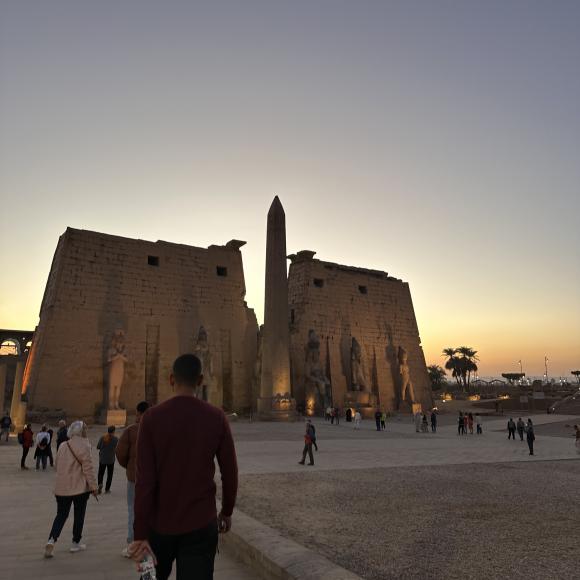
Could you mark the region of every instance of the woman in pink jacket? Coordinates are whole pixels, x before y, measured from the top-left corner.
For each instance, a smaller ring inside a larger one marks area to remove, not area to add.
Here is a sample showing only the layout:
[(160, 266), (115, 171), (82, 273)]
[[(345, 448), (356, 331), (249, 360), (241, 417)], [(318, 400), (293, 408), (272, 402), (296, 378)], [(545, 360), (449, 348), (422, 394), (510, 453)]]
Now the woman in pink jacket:
[(45, 549), (45, 558), (52, 558), (54, 546), (62, 531), (70, 512), (71, 505), (74, 505), (74, 519), (72, 545), (69, 552), (76, 552), (86, 549), (86, 545), (82, 544), (81, 540), (87, 503), (91, 493), (96, 496), (97, 488), (87, 435), (87, 426), (81, 421), (76, 421), (69, 426), (68, 434), (69, 440), (60, 445), (56, 459), (56, 479), (54, 492), (56, 497), (57, 507), (57, 513)]

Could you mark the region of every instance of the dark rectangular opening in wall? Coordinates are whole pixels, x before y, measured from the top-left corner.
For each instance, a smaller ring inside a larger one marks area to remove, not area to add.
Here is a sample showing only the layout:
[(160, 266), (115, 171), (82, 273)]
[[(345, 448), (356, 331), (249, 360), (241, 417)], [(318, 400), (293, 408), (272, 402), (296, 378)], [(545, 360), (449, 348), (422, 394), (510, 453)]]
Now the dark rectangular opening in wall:
[(227, 277), (228, 271), (227, 272), (227, 267), (221, 266), (217, 266), (216, 268), (216, 272), (218, 276), (225, 277)]
[(159, 266), (159, 257), (157, 256), (153, 256), (149, 255), (148, 258), (148, 265), (153, 266)]
[(313, 283), (315, 287), (322, 288), (324, 285), (324, 280), (322, 279), (314, 278)]
[(360, 293), (363, 294), (367, 294), (368, 292), (367, 287), (365, 286), (359, 286), (358, 288)]
[(291, 309), (291, 314), (290, 319), (291, 317), (291, 323), (294, 324), (295, 322), (295, 310), (293, 309)]

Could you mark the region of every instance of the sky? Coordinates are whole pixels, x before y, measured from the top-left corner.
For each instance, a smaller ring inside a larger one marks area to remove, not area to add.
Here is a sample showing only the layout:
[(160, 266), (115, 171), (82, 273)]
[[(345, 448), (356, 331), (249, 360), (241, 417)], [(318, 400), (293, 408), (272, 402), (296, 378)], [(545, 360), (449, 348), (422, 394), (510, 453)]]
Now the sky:
[(274, 194), (279, 195), (287, 213), (287, 251), (315, 250), (319, 259), (384, 270), (409, 282), (428, 364), (441, 364), (443, 347), (467, 345), (480, 351), (480, 376), (519, 371), (519, 359), (528, 375), (542, 375), (547, 355), (550, 376), (563, 376), (580, 367), (580, 2), (561, 0), (423, 0), (170, 1), (1, 0), (0, 23), (0, 327), (31, 329), (37, 324), (41, 299), (57, 240), (67, 226), (150, 240), (158, 239), (204, 247), (234, 238), (249, 242), (243, 249), (248, 301), (262, 320), (266, 215)]

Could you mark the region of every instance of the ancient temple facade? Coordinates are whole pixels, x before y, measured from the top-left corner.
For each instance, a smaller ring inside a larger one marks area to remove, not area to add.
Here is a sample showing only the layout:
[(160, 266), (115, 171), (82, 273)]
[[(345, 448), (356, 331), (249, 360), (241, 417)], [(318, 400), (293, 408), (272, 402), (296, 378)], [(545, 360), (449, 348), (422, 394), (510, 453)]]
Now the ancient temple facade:
[(289, 284), (289, 309), (292, 380), (294, 396), (307, 414), (317, 413), (329, 405), (341, 408), (359, 409), (369, 416), (379, 407), (386, 410), (412, 411), (414, 403), (427, 410), (432, 404), (432, 395), (418, 329), (408, 284), (381, 271), (345, 266), (315, 259), (312, 251), (303, 251), (290, 257)]
[(202, 361), (205, 379), (198, 395), (229, 412), (258, 411), (258, 418), (292, 420), (298, 411), (314, 415), (330, 405), (371, 414), (378, 408), (405, 411), (430, 408), (433, 400), (408, 284), (383, 272), (341, 265), (314, 259), (315, 252), (303, 251), (290, 256), (291, 264), (287, 274), (285, 228), (287, 219), (277, 196), (268, 212), (265, 323), (260, 334), (254, 312), (246, 303), (241, 240), (201, 248), (159, 241), (152, 242), (69, 228), (59, 239), (41, 307), (39, 321), (24, 368), (13, 398), (12, 411), (21, 420), (43, 420), (62, 416), (122, 425), (140, 400), (158, 403), (172, 396), (169, 378), (173, 361), (180, 353), (196, 353)]
[(203, 394), (211, 403), (229, 410), (249, 409), (253, 405), (252, 384), (257, 345), (258, 328), (254, 311), (245, 304), (245, 286), (240, 241), (232, 240), (225, 245), (200, 248), (160, 241), (151, 242), (68, 228), (59, 240), (41, 307), (40, 318), (23, 378), (23, 402), (29, 417), (63, 414), (93, 420), (102, 415), (103, 410), (133, 410), (138, 402), (144, 399), (154, 404), (172, 396), (168, 379), (174, 358), (185, 352), (196, 352), (205, 364)]

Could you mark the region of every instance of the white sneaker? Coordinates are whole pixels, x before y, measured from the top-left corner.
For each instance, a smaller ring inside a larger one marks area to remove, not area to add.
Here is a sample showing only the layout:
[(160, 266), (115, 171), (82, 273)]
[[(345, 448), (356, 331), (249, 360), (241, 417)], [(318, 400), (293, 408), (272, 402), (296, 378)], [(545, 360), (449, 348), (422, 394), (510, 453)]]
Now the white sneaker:
[(70, 552), (73, 553), (86, 550), (86, 546), (85, 544), (73, 542), (71, 548), (70, 547)]
[(121, 555), (125, 558), (130, 558), (131, 556), (129, 554), (129, 547), (127, 546), (122, 550)]
[(54, 549), (55, 541), (53, 538), (50, 538), (45, 547), (44, 557), (47, 558), (52, 558)]

